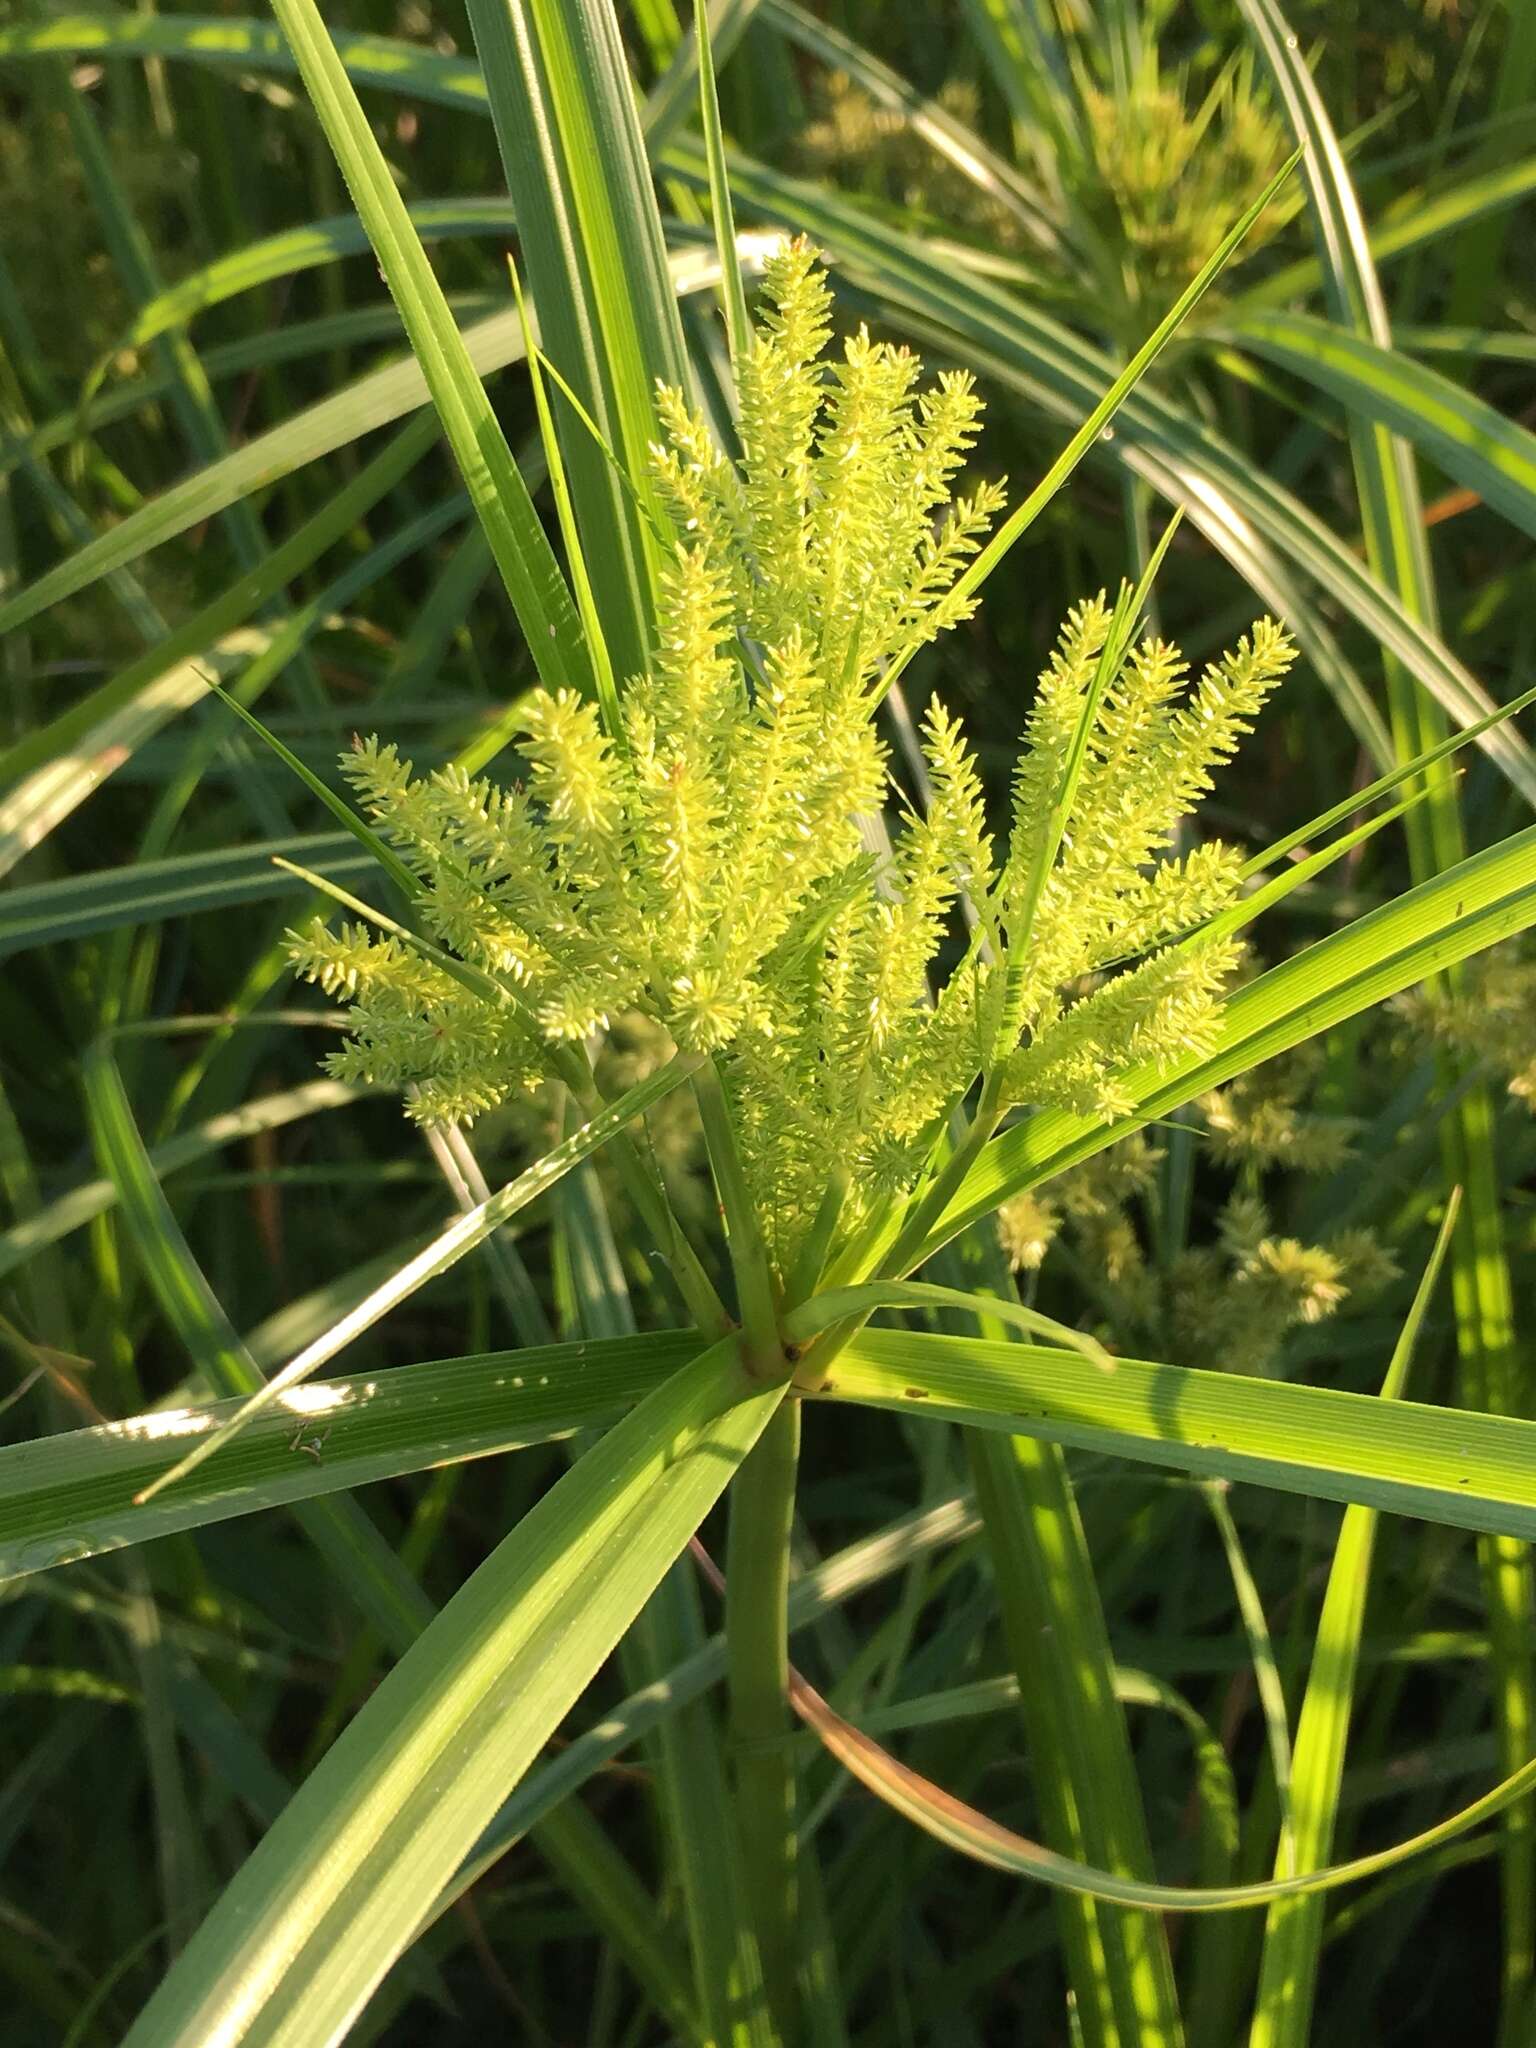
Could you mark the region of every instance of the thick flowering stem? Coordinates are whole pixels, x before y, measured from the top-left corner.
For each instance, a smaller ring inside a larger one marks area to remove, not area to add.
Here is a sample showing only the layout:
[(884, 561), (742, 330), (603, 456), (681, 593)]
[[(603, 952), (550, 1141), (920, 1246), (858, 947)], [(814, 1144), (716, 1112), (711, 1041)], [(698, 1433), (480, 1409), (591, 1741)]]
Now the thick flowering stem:
[(787, 1621), (789, 1554), (800, 1437), (800, 1402), (793, 1396), (782, 1403), (732, 1485), (726, 1593), (726, 1620), (730, 1731), (734, 1752), (736, 1797), (748, 1901), (756, 1932), (770, 2007), (784, 2043), (797, 2040), (798, 1895), (794, 1765), (789, 1740)]

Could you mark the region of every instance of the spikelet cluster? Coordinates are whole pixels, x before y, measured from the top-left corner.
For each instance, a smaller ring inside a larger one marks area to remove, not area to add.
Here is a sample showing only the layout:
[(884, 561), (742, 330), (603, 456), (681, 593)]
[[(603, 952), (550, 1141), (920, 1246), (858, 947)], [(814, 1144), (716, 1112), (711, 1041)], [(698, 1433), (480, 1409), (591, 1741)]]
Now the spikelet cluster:
[[(1108, 92), (1079, 75), (1077, 135), (1058, 139), (1034, 167), (1039, 209), (1058, 232), (1047, 239), (989, 184), (940, 151), (908, 113), (879, 104), (844, 72), (827, 72), (817, 86), (816, 113), (797, 140), (806, 168), (926, 215), (948, 235), (962, 228), (986, 248), (1029, 249), (1037, 288), (1052, 300), (1075, 306), (1129, 347), (1139, 343), (1208, 261), (1244, 206), (1258, 195), (1285, 155), (1285, 132), (1248, 63), (1231, 67), (1198, 99), (1187, 71), (1162, 74), (1149, 50), (1146, 64), (1130, 84)], [(954, 79), (940, 86), (936, 104), (964, 128), (979, 130), (982, 110), (974, 85)], [(1267, 214), (1251, 230), (1241, 256), (1249, 257), (1276, 232), (1276, 219)]]
[(1285, 1166), (1304, 1173), (1331, 1173), (1341, 1166), (1351, 1152), (1361, 1122), (1355, 1117), (1319, 1112), (1306, 1099), (1317, 1083), (1325, 1055), (1317, 1044), (1308, 1044), (1245, 1074), (1223, 1088), (1202, 1096), (1199, 1105), (1213, 1156), (1224, 1165), (1252, 1173)]
[(1420, 990), (1400, 999), (1392, 1006), (1418, 1031), (1464, 1055), (1484, 1062), (1504, 1078), (1510, 1096), (1536, 1115), (1536, 957), (1507, 946), (1464, 964), (1455, 993), (1439, 990), (1432, 995)]
[(998, 1212), (999, 1239), (1014, 1271), (1036, 1272), (1064, 1230), (1074, 1252), (1092, 1277), (1095, 1291), (1121, 1339), (1154, 1320), (1158, 1307), (1154, 1275), (1145, 1258), (1134, 1218), (1135, 1207), (1153, 1188), (1165, 1151), (1144, 1132), (1136, 1132), (1055, 1179), (1046, 1190), (1032, 1190), (1010, 1200)]
[(1214, 1163), (1236, 1171), (1238, 1184), (1218, 1213), (1211, 1240), (1189, 1246), (1162, 1269), (1146, 1255), (1143, 1216), (1153, 1210), (1164, 1149), (1144, 1132), (1135, 1133), (1039, 1189), (1014, 1198), (998, 1211), (1000, 1243), (1016, 1271), (1036, 1273), (1058, 1245), (1078, 1286), (1099, 1304), (1102, 1337), (1123, 1350), (1144, 1350), (1185, 1363), (1261, 1376), (1277, 1370), (1288, 1332), (1366, 1303), (1398, 1276), (1397, 1263), (1370, 1231), (1351, 1228), (1315, 1244), (1278, 1231), (1260, 1188), (1260, 1175), (1271, 1168), (1327, 1174), (1348, 1158), (1357, 1124), (1312, 1110), (1305, 1099), (1317, 1077), (1318, 1055), (1309, 1046), (1201, 1099), (1190, 1112)]
[[(1016, 1052), (1002, 1046), (1005, 1100), (1054, 1104), (1108, 1119), (1129, 1112), (1128, 1068), (1210, 1048), (1221, 993), (1238, 960), (1232, 940), (1172, 947), (1168, 941), (1199, 926), (1237, 898), (1240, 856), (1218, 842), (1206, 842), (1179, 859), (1163, 858), (1175, 827), (1211, 788), (1211, 772), (1226, 761), (1294, 657), (1282, 630), (1266, 619), (1190, 689), (1178, 650), (1152, 639), (1133, 649), (1105, 692), (1091, 732), (1067, 832), (1036, 896), (1036, 870), (1050, 852), (1049, 819), (1112, 620), (1102, 597), (1073, 611), (1036, 695), (1015, 777), (1010, 856), (992, 891), (999, 927), (1010, 944), (1012, 980), (1001, 1023), (1005, 1041), (1025, 1040)], [(1037, 904), (1026, 935), (1018, 927), (1031, 899)], [(1113, 975), (1105, 970), (1126, 960), (1139, 963)]]
[[(934, 148), (905, 112), (881, 104), (845, 72), (830, 69), (818, 75), (813, 88), (813, 116), (795, 140), (796, 154), (807, 173), (833, 179), (842, 190), (857, 189), (898, 204), (907, 212), (924, 215), (952, 232), (958, 225), (985, 236), (996, 246), (1015, 247), (1019, 239), (1018, 215)], [(972, 80), (944, 80), (933, 97), (940, 109), (964, 127), (980, 133), (983, 116), (982, 97)]]
[(932, 801), (899, 821), (887, 857), (870, 851), (890, 775), (874, 721), (886, 670), (971, 609), (959, 578), (1002, 501), (995, 485), (955, 494), (980, 411), (969, 378), (951, 373), (924, 390), (912, 355), (855, 333), (829, 367), (829, 296), (807, 245), (793, 242), (768, 267), (765, 311), (738, 370), (742, 460), (729, 460), (679, 394), (662, 391), (656, 473), (676, 523), (647, 673), (629, 680), (612, 732), (594, 704), (566, 691), (531, 695), (517, 742), (526, 776), (511, 788), (448, 769), (418, 777), (392, 746), (361, 742), (343, 764), (362, 807), (417, 877), (416, 918), (435, 950), (319, 922), (292, 942), (298, 968), (353, 1002), (353, 1037), (335, 1070), (412, 1089), (411, 1113), (424, 1121), (465, 1120), (538, 1082), (559, 1046), (595, 1040), (619, 1017), (645, 1018), (668, 1044), (716, 1059), (766, 1233), (782, 1265), (816, 1209), (834, 1162), (852, 1179), (851, 1209), (914, 1184), (949, 1116), (980, 1073), (999, 1072), (1006, 1103), (1066, 1105), (1108, 1118), (1127, 1107), (1126, 1073), (1208, 1045), (1235, 950), (1228, 942), (1170, 944), (1235, 898), (1237, 857), (1214, 844), (1169, 861), (1166, 844), (1291, 660), (1288, 643), (1268, 622), (1190, 688), (1176, 651), (1154, 640), (1127, 652), (1101, 699), (1066, 835), (1056, 848), (1044, 825), (1110, 629), (1102, 599), (1073, 612), (1031, 712), (1007, 841), (995, 846), (975, 763), (954, 720), (934, 702), (922, 728)]
[[(1092, 171), (1075, 181), (1076, 202), (1131, 281), (1134, 316), (1148, 324), (1165, 312), (1214, 253), (1241, 207), (1261, 190), (1284, 156), (1284, 128), (1254, 87), (1250, 70), (1227, 73), (1199, 105), (1191, 107), (1184, 78), (1144, 78), (1127, 94), (1084, 88), (1083, 105)], [(1251, 232), (1244, 253), (1249, 255), (1275, 232), (1275, 221), (1261, 219)]]
[(1276, 1371), (1287, 1332), (1332, 1318), (1345, 1303), (1363, 1304), (1395, 1278), (1398, 1266), (1369, 1231), (1343, 1231), (1327, 1243), (1309, 1244), (1275, 1231), (1270, 1211), (1259, 1195), (1239, 1192), (1231, 1197), (1219, 1215), (1216, 1243), (1187, 1250), (1175, 1263), (1170, 1277), (1170, 1340), (1187, 1363), (1260, 1376)]

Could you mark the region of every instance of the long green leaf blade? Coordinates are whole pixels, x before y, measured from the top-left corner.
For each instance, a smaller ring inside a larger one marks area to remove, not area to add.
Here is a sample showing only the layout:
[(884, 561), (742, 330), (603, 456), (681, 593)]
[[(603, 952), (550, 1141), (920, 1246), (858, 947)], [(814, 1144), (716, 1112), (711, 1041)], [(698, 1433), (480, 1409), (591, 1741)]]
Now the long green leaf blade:
[[(1376, 1510), (1356, 1504), (1347, 1509), (1340, 1528), (1314, 1645), (1312, 1665), (1297, 1725), (1290, 1790), (1291, 1835), (1287, 1869), (1276, 1875), (1326, 1866), (1332, 1852), (1377, 1527)], [(1273, 1906), (1267, 1922), (1250, 2048), (1305, 2048), (1309, 2041), (1323, 1929), (1322, 1901), (1310, 1897)], [(1452, 1197), (1380, 1392), (1385, 1401), (1402, 1397), (1419, 1335), (1456, 1223), (1460, 1197)]]
[(782, 1397), (782, 1389), (745, 1393), (728, 1344), (703, 1355), (641, 1404), (548, 1493), (464, 1586), (364, 1705), (252, 1855), (130, 2032), (124, 2048), (205, 2048), (219, 2040), (254, 2048), (321, 2048), (342, 2038), (381, 1976), (414, 1935), (424, 1897), (446, 1882), (714, 1502)]
[(1536, 536), (1536, 436), (1443, 375), (1361, 335), (1301, 314), (1277, 312), (1253, 315), (1232, 337), (1239, 345), (1252, 348), (1336, 397), (1345, 407), (1412, 441), (1458, 483), (1473, 491), (1529, 535)]
[(324, 1364), (403, 1301), (492, 1236), (516, 1215), (690, 1076), (703, 1056), (679, 1054), (656, 1072), (641, 1080), (523, 1173), (453, 1223), (273, 1377), (251, 1392), (243, 1412), (200, 1441), (140, 1494), (144, 1500), (190, 1473), (257, 1415), (314, 1374)]
[[(218, 1390), (250, 1399), (262, 1385), (260, 1372), (189, 1247), (152, 1169), (118, 1065), (107, 1047), (99, 1043), (87, 1054), (83, 1074), (88, 1119), (101, 1162), (119, 1188), (124, 1215), (144, 1273), (163, 1313), (194, 1362)], [(393, 1647), (404, 1648), (430, 1617), (431, 1608), (416, 1582), (357, 1502), (322, 1498), (298, 1504), (297, 1518), (359, 1609)]]
[[(650, 499), (648, 446), (655, 437), (653, 381), (683, 382), (682, 337), (630, 83), (611, 6), (600, 0), (470, 0), (469, 11), (507, 181), (520, 218), (523, 259), (546, 353), (567, 380), (630, 480)], [(614, 666), (622, 676), (638, 673), (649, 659), (656, 564), (649, 534), (599, 447), (567, 417), (561, 421), (566, 467)]]
[[(1505, 1243), (1491, 1104), (1486, 1085), (1465, 1096), (1440, 1132), (1445, 1182), (1465, 1190), (1468, 1224), (1451, 1249), (1462, 1397), (1466, 1403), (1519, 1413), (1527, 1404), (1516, 1347), (1513, 1289)], [(1391, 328), (1357, 195), (1321, 96), (1276, 0), (1241, 0), (1244, 15), (1272, 73), (1295, 134), (1307, 144), (1307, 185), (1327, 295), (1337, 326), (1384, 351), (1391, 347)], [(1437, 599), (1417, 471), (1411, 447), (1382, 421), (1351, 416), (1349, 434), (1368, 561), (1407, 615), (1435, 628)], [(1528, 1554), (1509, 1544), (1484, 1542), (1481, 1559), (1495, 1646), (1500, 1737), (1506, 1770), (1521, 1764), (1536, 1745), (1536, 1664), (1529, 1641), (1536, 1587)], [(1500, 2042), (1509, 2048), (1524, 2039), (1536, 1961), (1536, 1820), (1525, 1808), (1512, 1812), (1504, 1828), (1504, 1976)], [(1467, 841), (1453, 780), (1440, 768), (1424, 778), (1428, 801), (1407, 818), (1411, 870), (1420, 881), (1462, 857)], [(1444, 735), (1442, 708), (1407, 665), (1389, 658), (1385, 678), (1398, 758), (1417, 755)], [(1446, 1079), (1455, 1078), (1455, 1064), (1441, 1061)]]
[(547, 683), (591, 689), (590, 661), (565, 583), (527, 489), (350, 80), (313, 0), (274, 0), (274, 8), (379, 260), (521, 625), (538, 672)]
[(245, 1397), (205, 1405), (160, 1408), (135, 1417), (0, 1448), (0, 1578), (8, 1580), (173, 1533), (461, 1460), (498, 1454), (606, 1422), (642, 1399), (700, 1348), (700, 1339), (684, 1331), (602, 1342), (587, 1341), (424, 1363), (341, 1380), (311, 1382), (227, 1442), (189, 1480), (138, 1505), (136, 1497), (169, 1470), (191, 1439), (213, 1433), (240, 1413)]
[(1068, 1353), (1022, 1344), (907, 1331), (864, 1330), (831, 1363), (811, 1398), (847, 1400), (1053, 1441), (1210, 1476), (1240, 1479), (1333, 1500), (1356, 1501), (1452, 1526), (1531, 1538), (1536, 1534), (1536, 1422), (1405, 1402), (1384, 1403), (1364, 1395), (1120, 1357), (1113, 1373), (1096, 1372)]
[(1189, 1888), (1129, 1878), (1052, 1851), (991, 1819), (903, 1764), (831, 1708), (809, 1684), (800, 1679), (791, 1693), (797, 1710), (834, 1756), (876, 1796), (939, 1842), (978, 1863), (1092, 1899), (1157, 1912), (1222, 1913), (1320, 1893), (1411, 1862), (1528, 1799), (1536, 1788), (1536, 1761), (1526, 1764), (1472, 1804), (1419, 1834), (1343, 1865), (1254, 1884)]

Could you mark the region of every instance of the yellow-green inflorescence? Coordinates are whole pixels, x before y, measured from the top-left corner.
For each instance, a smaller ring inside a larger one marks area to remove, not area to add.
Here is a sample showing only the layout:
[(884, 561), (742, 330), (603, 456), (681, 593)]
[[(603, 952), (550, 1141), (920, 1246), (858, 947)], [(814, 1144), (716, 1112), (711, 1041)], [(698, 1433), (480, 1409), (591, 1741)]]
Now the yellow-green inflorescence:
[[(1034, 288), (1091, 316), (1092, 324), (1134, 347), (1168, 310), (1219, 247), (1236, 213), (1258, 196), (1286, 154), (1285, 130), (1250, 62), (1226, 67), (1201, 96), (1189, 68), (1164, 69), (1149, 45), (1133, 78), (1104, 90), (1081, 69), (1075, 71), (1075, 111), (1051, 139), (1047, 162), (1020, 157), (1021, 182), (1034, 187), (1038, 210), (1062, 230), (1059, 244), (1042, 246), (1036, 224), (963, 147), (947, 155), (933, 145), (933, 130), (903, 110), (882, 105), (844, 72), (824, 73), (816, 88), (818, 114), (798, 138), (807, 168), (888, 197), (992, 249), (1029, 250)], [(981, 130), (981, 99), (971, 82), (953, 78), (934, 95), (939, 111), (965, 130)], [(1284, 217), (1271, 209), (1254, 226), (1241, 253), (1245, 261), (1269, 240)], [(1231, 282), (1223, 277), (1211, 289), (1218, 298)]]
[(1131, 649), (1102, 697), (1066, 834), (1041, 883), (1049, 814), (1112, 621), (1102, 599), (1071, 613), (1028, 718), (1006, 844), (993, 842), (975, 764), (957, 725), (936, 701), (923, 726), (932, 801), (900, 821), (888, 859), (869, 850), (890, 777), (875, 718), (888, 668), (973, 609), (957, 581), (1002, 504), (993, 484), (955, 495), (982, 408), (964, 373), (919, 390), (916, 358), (859, 332), (828, 371), (830, 296), (809, 247), (795, 241), (769, 264), (760, 323), (738, 371), (742, 460), (730, 461), (680, 394), (662, 390), (656, 471), (675, 523), (649, 669), (623, 692), (621, 730), (606, 732), (596, 705), (568, 692), (532, 694), (518, 743), (527, 779), (508, 788), (448, 768), (423, 777), (376, 740), (354, 748), (344, 768), (367, 813), (418, 877), (421, 926), (476, 973), (458, 978), (405, 940), (317, 922), (292, 942), (299, 969), (352, 1001), (352, 1043), (330, 1062), (339, 1075), (411, 1088), (410, 1113), (422, 1121), (468, 1120), (548, 1074), (552, 1052), (635, 1010), (657, 1021), (680, 1049), (714, 1056), (731, 1104), (749, 1183), (781, 1270), (817, 1209), (833, 1162), (849, 1173), (852, 1210), (915, 1182), (949, 1113), (981, 1073), (999, 1075), (1003, 1103), (1059, 1104), (1109, 1118), (1127, 1107), (1125, 1071), (1208, 1044), (1236, 952), (1229, 940), (1166, 945), (1235, 899), (1238, 856), (1214, 843), (1169, 860), (1167, 843), (1292, 659), (1288, 642), (1267, 620), (1191, 688), (1176, 650), (1153, 640)]
[(1438, 1042), (1469, 1058), (1481, 1060), (1505, 1081), (1509, 1095), (1536, 1115), (1536, 956), (1508, 945), (1465, 964), (1453, 988), (1420, 989), (1398, 999), (1393, 1007), (1414, 1026)]

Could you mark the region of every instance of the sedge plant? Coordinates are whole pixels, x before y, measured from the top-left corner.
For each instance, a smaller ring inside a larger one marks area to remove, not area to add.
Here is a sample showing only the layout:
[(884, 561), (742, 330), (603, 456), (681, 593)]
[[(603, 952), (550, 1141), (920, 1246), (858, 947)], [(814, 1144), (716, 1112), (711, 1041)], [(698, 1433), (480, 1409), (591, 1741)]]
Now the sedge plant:
[[(735, 362), (742, 454), (731, 460), (680, 391), (661, 389), (654, 476), (671, 516), (653, 663), (619, 694), (616, 718), (571, 690), (537, 690), (520, 709), (517, 781), (443, 769), (419, 777), (388, 742), (357, 742), (342, 768), (371, 827), (406, 866), (418, 932), (317, 919), (290, 939), (299, 972), (349, 1000), (349, 1042), (326, 1061), (337, 1079), (400, 1088), (416, 1121), (459, 1128), (549, 1079), (568, 1080), (615, 1021), (640, 1016), (691, 1079), (726, 1232), (734, 1292), (727, 1322), (695, 1293), (691, 1306), (737, 1338), (750, 1377), (817, 1388), (865, 1307), (816, 1337), (819, 1302), (904, 1277), (965, 1164), (1014, 1108), (1056, 1108), (1108, 1127), (1136, 1107), (1125, 1079), (1209, 1054), (1217, 1042), (1224, 992), (1239, 960), (1240, 855), (1214, 839), (1173, 856), (1169, 845), (1291, 664), (1290, 642), (1267, 619), (1193, 681), (1175, 649), (1137, 631), (1138, 592), (1072, 609), (1026, 720), (1005, 833), (992, 833), (981, 781), (959, 725), (935, 699), (922, 726), (930, 798), (905, 812), (887, 850), (870, 851), (868, 825), (885, 806), (893, 772), (876, 720), (887, 672), (974, 607), (957, 581), (1003, 503), (1000, 486), (958, 487), (981, 413), (970, 378), (950, 372), (925, 389), (913, 354), (857, 332), (828, 368), (831, 299), (809, 243), (795, 240), (768, 262), (761, 315)], [(741, 1472), (732, 1519), (728, 1607), (743, 1843), (771, 2003), (788, 2035), (795, 1999), (794, 1795), (783, 1757), (784, 1608), (798, 1428), (794, 1403), (783, 1404)], [(684, 1233), (674, 1213), (658, 1235), (666, 1257)], [(703, 1259), (675, 1267), (685, 1298)]]
[[(355, 914), (291, 932), (291, 965), (350, 1005), (333, 1080), (402, 1091), (411, 1118), (447, 1138), (552, 1080), (571, 1093), (588, 1122), (293, 1360), (245, 1412), (281, 1399), (358, 1331), (605, 1143), (702, 1347), (530, 1513), (358, 1717), (236, 1883), (139, 2025), (184, 2040), (227, 2002), (218, 1980), (268, 1982), (257, 2037), (280, 2040), (306, 1984), (327, 2027), (344, 2026), (377, 1967), (324, 1950), (327, 1915), (303, 1912), (300, 1956), (282, 1963), (286, 1861), (329, 1801), (344, 1833), (321, 1888), (382, 1959), (419, 1925), (420, 1820), (432, 1812), (442, 1881), (467, 1850), (478, 1779), (521, 1771), (688, 1530), (730, 1482), (725, 1664), (735, 1794), (723, 1822), (745, 1912), (724, 1985), (703, 1986), (706, 2037), (797, 2041), (825, 1974), (809, 1965), (821, 1878), (804, 1860), (788, 1702), (888, 1804), (963, 1853), (1036, 1870), (1090, 1906), (1062, 1918), (1076, 1997), (1106, 1970), (1107, 2005), (1083, 2021), (1107, 2045), (1143, 2022), (1168, 2041), (1180, 2031), (1165, 1944), (1127, 1905), (1253, 1905), (1347, 1878), (1355, 1866), (1200, 1893), (1159, 1887), (1125, 1817), (1089, 1833), (1091, 1751), (1054, 1821), (1067, 1854), (1003, 1848), (986, 1823), (870, 1751), (792, 1670), (786, 1650), (801, 1413), (810, 1399), (844, 1396), (882, 1355), (869, 1319), (885, 1306), (948, 1307), (1048, 1340), (1035, 1356), (1069, 1361), (1073, 1380), (1117, 1370), (1094, 1342), (1018, 1303), (908, 1279), (997, 1197), (983, 1188), (1016, 1141), (1072, 1132), (1067, 1150), (1008, 1177), (1025, 1188), (1105, 1146), (1159, 1099), (1230, 1080), (1243, 926), (1356, 835), (1255, 890), (1251, 863), (1218, 841), (1174, 842), (1293, 661), (1290, 639), (1265, 618), (1193, 679), (1176, 649), (1142, 628), (1152, 577), (1069, 609), (1029, 710), (1001, 829), (958, 721), (935, 698), (922, 722), (923, 795), (902, 793), (877, 720), (885, 695), (925, 646), (970, 617), (981, 584), (1220, 264), (1212, 259), (1050, 476), (1003, 525), (1003, 488), (965, 479), (981, 416), (972, 379), (952, 370), (925, 388), (914, 354), (859, 330), (832, 349), (831, 298), (812, 243), (797, 237), (768, 257), (756, 326), (727, 289), (739, 452), (728, 452), (688, 391), (660, 382), (647, 467), (623, 481), (656, 592), (648, 662), (618, 674), (561, 446), (603, 443), (603, 425), (529, 335), (527, 357), (545, 428), (590, 688), (549, 676), (500, 724), (518, 767), (482, 775), (485, 754), (419, 775), (385, 735), (356, 742), (341, 763), (357, 811), (328, 800), (392, 876), (400, 919), (325, 883)], [(686, 1084), (723, 1225), (724, 1271), (648, 1144), (640, 1118)], [(1013, 1478), (979, 1460), (978, 1488), (996, 1525), (1076, 1513), (1060, 1463), (1045, 1456)], [(593, 1067), (609, 1032), (638, 1029), (657, 1049), (652, 1073), (606, 1106)], [(141, 1490), (146, 1503), (221, 1448), (215, 1432)], [(540, 1631), (581, 1583), (590, 1597), (551, 1659)], [(410, 1788), (374, 1841), (371, 1790), (404, 1772)], [(411, 1701), (423, 1685), (466, 1732), (462, 1754)], [(495, 1613), (508, 1661), (488, 1663), (481, 1643)], [(711, 193), (729, 229), (716, 128)], [(1519, 1772), (1472, 1819), (1524, 1792)], [(676, 1506), (630, 1507), (663, 1482)]]

